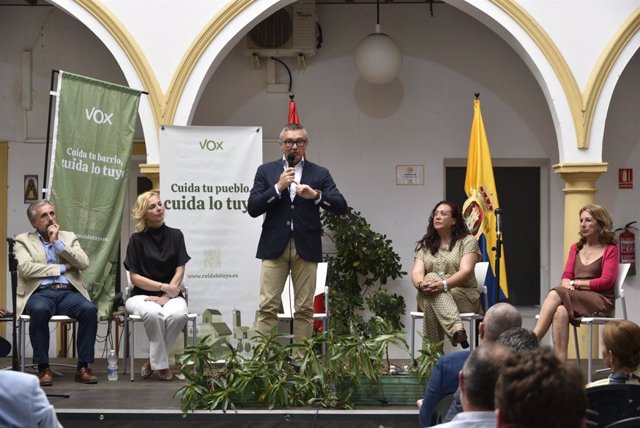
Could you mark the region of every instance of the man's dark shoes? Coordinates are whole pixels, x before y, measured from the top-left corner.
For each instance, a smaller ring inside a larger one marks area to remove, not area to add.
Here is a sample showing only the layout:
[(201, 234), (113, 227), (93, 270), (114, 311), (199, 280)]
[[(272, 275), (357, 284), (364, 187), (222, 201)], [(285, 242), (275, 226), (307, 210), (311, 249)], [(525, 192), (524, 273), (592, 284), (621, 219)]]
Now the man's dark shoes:
[(39, 383), (41, 387), (52, 386), (53, 384), (53, 375), (54, 377), (52, 370), (48, 367), (39, 371), (38, 375), (39, 381)]
[(98, 383), (98, 379), (92, 372), (88, 367), (81, 367), (76, 370), (75, 376), (75, 381), (80, 383), (87, 384), (94, 384)]
[(456, 331), (453, 336), (453, 341), (454, 345), (460, 344), (463, 349), (466, 349), (470, 347), (468, 340), (467, 334), (465, 330), (461, 328), (461, 330)]

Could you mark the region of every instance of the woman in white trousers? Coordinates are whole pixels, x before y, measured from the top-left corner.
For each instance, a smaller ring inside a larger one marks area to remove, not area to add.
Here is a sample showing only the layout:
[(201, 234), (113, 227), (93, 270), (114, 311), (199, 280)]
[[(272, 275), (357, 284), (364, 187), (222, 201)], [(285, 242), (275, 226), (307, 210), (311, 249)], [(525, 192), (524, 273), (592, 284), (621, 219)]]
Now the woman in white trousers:
[(158, 379), (165, 380), (172, 380), (168, 353), (186, 324), (187, 304), (182, 294), (182, 285), (186, 263), (191, 259), (187, 252), (182, 232), (178, 229), (170, 228), (164, 224), (164, 208), (157, 192), (149, 191), (138, 196), (133, 211), (133, 217), (136, 221), (136, 232), (130, 238), (124, 265), (129, 272), (133, 288), (126, 302), (127, 313), (141, 315), (150, 343), (150, 358), (142, 365), (141, 374), (143, 378), (149, 377), (154, 371), (158, 371)]

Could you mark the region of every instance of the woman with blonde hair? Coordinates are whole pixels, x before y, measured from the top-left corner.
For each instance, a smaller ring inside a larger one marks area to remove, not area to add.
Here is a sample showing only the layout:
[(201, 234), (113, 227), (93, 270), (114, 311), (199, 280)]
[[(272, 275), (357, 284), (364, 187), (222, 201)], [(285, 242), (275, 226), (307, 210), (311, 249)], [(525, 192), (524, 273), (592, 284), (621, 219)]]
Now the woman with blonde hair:
[(608, 378), (593, 382), (586, 386), (589, 387), (612, 383), (627, 383), (640, 384), (640, 326), (633, 322), (626, 320), (615, 320), (607, 323), (603, 328), (601, 346), (602, 357), (605, 363), (612, 371)]
[(186, 250), (183, 233), (179, 230), (166, 226), (164, 222), (165, 212), (158, 193), (151, 190), (138, 196), (132, 213), (136, 223), (136, 232), (129, 239), (124, 267), (129, 271), (132, 284), (131, 296), (126, 301), (127, 313), (141, 315), (150, 343), (150, 357), (141, 368), (141, 376), (147, 379), (156, 369), (160, 380), (172, 380), (172, 375), (169, 365), (168, 353), (186, 324), (187, 305), (182, 293), (181, 285), (183, 281), (186, 263), (191, 259)]
[(557, 357), (563, 362), (567, 359), (569, 324), (579, 327), (582, 316), (607, 316), (614, 310), (614, 286), (618, 269), (618, 254), (612, 220), (605, 208), (594, 204), (587, 204), (579, 210), (580, 222), (579, 241), (571, 246), (563, 274), (559, 285), (550, 290), (542, 306), (539, 319), (533, 331), (540, 341), (552, 326), (553, 347)]

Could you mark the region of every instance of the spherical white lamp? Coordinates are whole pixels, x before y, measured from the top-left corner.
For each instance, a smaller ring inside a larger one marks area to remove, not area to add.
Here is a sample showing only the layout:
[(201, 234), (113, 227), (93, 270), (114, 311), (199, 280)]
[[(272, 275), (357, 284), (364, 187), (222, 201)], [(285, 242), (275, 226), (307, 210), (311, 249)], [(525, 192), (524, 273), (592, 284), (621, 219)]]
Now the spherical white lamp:
[(384, 84), (389, 82), (398, 76), (402, 62), (402, 53), (399, 46), (391, 37), (384, 33), (378, 32), (370, 34), (361, 41), (354, 54), (354, 65), (357, 73), (361, 79), (369, 83), (376, 84)]

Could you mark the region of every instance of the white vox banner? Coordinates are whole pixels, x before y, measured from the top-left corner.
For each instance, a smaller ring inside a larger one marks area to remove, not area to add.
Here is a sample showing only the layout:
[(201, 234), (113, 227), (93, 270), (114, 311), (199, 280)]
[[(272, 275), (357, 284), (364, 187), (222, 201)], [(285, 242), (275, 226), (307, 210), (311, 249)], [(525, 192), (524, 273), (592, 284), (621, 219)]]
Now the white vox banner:
[(247, 201), (257, 167), (262, 163), (262, 129), (258, 127), (198, 127), (164, 126), (160, 133), (160, 182), (161, 198), (165, 206), (167, 226), (182, 229), (191, 260), (186, 264), (185, 283), (189, 289), (189, 311), (202, 314), (205, 309), (218, 309), (228, 326), (233, 329), (232, 316), (233, 310), (239, 309), (243, 326), (253, 326), (259, 298), (260, 261), (255, 256), (262, 222), (252, 219), (247, 212)]

